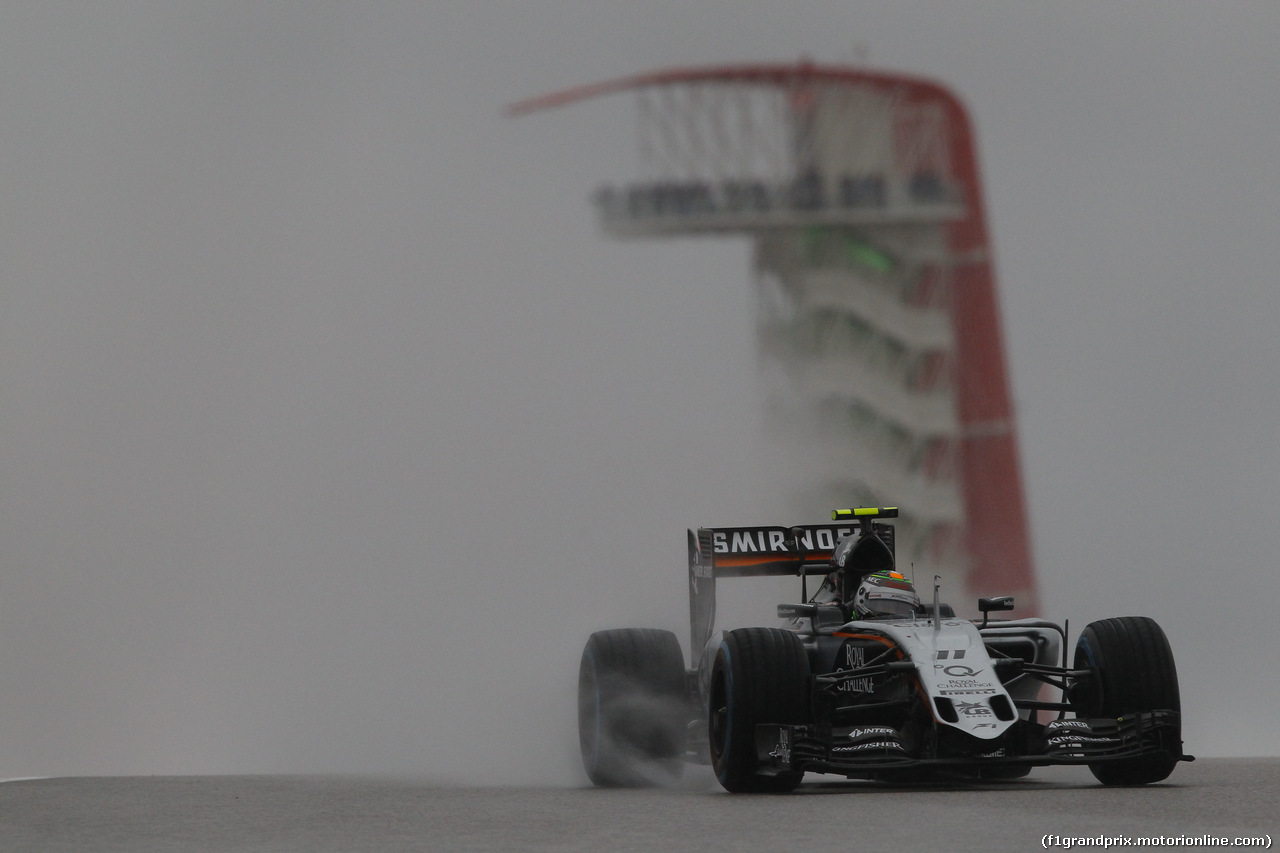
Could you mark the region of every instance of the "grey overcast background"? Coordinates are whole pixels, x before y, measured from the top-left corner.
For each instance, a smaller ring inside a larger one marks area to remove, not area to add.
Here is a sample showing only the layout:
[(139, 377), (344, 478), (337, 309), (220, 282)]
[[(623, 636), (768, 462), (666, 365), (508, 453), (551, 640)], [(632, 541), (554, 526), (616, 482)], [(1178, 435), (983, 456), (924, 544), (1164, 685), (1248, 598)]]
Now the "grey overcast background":
[(1280, 562), (1280, 3), (720, 0), (442, 2), (0, 2), (0, 775), (394, 771), (466, 783), (578, 782), (572, 694), (581, 645), (591, 630), (628, 625), (670, 627), (685, 636), (684, 527), (791, 521), (757, 410), (748, 244), (740, 238), (615, 242), (600, 235), (588, 199), (597, 184), (634, 176), (633, 101), (624, 95), (513, 120), (505, 104), (561, 88), (668, 66), (797, 60), (864, 65), (940, 79), (966, 100), (977, 128), (1045, 615), (1085, 622), (1110, 615), (1150, 615), (1166, 626), (1180, 667), (1189, 751), (1204, 755), (1280, 754), (1277, 566)]

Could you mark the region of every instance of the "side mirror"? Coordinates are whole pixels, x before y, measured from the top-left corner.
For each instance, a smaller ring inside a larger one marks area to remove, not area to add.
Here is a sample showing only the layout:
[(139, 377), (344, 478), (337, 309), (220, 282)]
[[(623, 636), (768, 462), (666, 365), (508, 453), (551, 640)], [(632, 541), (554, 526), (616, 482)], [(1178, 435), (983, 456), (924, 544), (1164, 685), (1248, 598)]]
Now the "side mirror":
[(980, 611), (985, 614), (991, 611), (1002, 611), (1013, 610), (1015, 606), (1015, 601), (1013, 596), (1002, 596), (993, 598), (980, 598), (978, 603)]
[(1013, 610), (1015, 606), (1015, 601), (1013, 596), (1001, 596), (990, 598), (980, 598), (978, 602), (979, 609), (983, 615), (983, 622), (981, 627), (986, 627), (989, 617), (990, 611), (1004, 611)]

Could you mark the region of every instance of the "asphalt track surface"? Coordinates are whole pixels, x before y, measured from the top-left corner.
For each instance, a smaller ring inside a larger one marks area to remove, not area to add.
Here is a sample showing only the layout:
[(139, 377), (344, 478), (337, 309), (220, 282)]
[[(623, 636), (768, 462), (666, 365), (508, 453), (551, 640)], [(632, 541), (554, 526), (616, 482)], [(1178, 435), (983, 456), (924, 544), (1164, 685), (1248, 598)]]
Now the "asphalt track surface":
[[(0, 782), (0, 851), (490, 851), (805, 851), (1020, 851), (1044, 849), (1043, 836), (1130, 838), (1154, 836), (1274, 837), (1280, 828), (1280, 758), (1248, 760), (1210, 759), (1180, 765), (1167, 783), (1139, 788), (1102, 788), (1081, 768), (1043, 768), (1024, 780), (971, 787), (897, 788), (811, 776), (796, 794), (782, 795), (726, 795), (704, 768), (693, 768), (679, 788), (659, 790), (596, 790), (588, 788), (445, 787), (411, 779), (356, 777), (250, 776), (67, 778)], [(1225, 849), (1221, 845), (1193, 845), (1182, 849)]]

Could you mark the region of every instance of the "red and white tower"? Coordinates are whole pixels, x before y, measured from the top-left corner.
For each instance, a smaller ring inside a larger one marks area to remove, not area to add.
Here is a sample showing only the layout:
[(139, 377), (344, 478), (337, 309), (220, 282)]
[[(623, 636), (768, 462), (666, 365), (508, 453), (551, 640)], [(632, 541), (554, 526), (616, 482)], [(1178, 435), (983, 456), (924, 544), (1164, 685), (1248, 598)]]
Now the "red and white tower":
[(595, 201), (604, 228), (616, 236), (654, 236), (736, 232), (753, 237), (759, 343), (767, 409), (788, 437), (797, 471), (809, 485), (797, 497), (796, 511), (815, 516), (839, 505), (898, 505), (897, 544), (899, 565), (913, 564), (917, 579), (940, 573), (954, 592), (958, 581), (970, 595), (1015, 594), (1023, 614), (1038, 607), (990, 248), (970, 120), (957, 97), (936, 82), (905, 76), (801, 63), (668, 70), (609, 81), (519, 102), (510, 109), (514, 115), (626, 90), (637, 97), (640, 174), (632, 183), (599, 189)]

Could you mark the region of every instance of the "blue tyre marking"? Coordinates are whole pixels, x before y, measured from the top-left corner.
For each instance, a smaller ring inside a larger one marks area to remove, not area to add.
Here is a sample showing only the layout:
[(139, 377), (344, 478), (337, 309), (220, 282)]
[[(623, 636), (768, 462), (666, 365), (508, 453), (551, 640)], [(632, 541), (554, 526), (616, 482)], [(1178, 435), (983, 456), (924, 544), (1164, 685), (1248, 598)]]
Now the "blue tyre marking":
[(1095, 668), (1097, 666), (1094, 655), (1085, 636), (1082, 635), (1078, 640), (1077, 649), (1083, 651), (1090, 667)]

